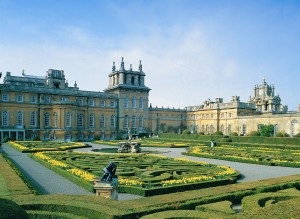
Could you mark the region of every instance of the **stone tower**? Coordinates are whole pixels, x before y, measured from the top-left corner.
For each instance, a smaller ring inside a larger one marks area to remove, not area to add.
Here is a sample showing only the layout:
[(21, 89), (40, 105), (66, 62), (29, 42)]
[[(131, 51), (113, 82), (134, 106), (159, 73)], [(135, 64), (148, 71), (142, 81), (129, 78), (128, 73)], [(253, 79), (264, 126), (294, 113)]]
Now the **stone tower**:
[(118, 112), (117, 131), (131, 132), (133, 134), (138, 134), (138, 133), (148, 129), (148, 109), (149, 91), (152, 90), (145, 85), (145, 74), (143, 71), (142, 64), (140, 60), (138, 71), (134, 71), (131, 64), (127, 71), (125, 68), (124, 60), (122, 56), (120, 67), (119, 70), (116, 69), (115, 62), (113, 62), (112, 71), (109, 75), (109, 87), (103, 91), (119, 95), (118, 96)]
[(281, 103), (281, 99), (278, 94), (277, 96), (274, 95), (275, 89), (274, 85), (268, 85), (266, 81), (263, 77), (263, 82), (259, 85), (255, 85), (254, 90), (254, 97), (250, 97), (250, 103), (251, 103), (255, 104), (256, 108), (256, 110), (262, 113), (282, 113), (287, 111), (287, 106), (282, 105)]

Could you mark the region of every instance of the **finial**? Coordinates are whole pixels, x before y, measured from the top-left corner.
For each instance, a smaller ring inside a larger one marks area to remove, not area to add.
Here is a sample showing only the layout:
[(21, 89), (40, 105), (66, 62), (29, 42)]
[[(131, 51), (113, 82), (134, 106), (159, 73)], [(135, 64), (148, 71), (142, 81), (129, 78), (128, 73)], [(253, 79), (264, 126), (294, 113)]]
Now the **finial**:
[(115, 72), (115, 61), (113, 61), (112, 72)]
[(124, 65), (124, 58), (122, 56), (121, 63), (121, 68), (120, 69), (121, 71), (125, 70)]
[(132, 64), (130, 64), (130, 71), (132, 71)]
[(75, 80), (74, 87), (77, 87), (77, 84)]
[(140, 59), (139, 70), (141, 73), (142, 71), (142, 64)]
[(25, 73), (25, 69), (22, 69), (22, 74), (24, 77)]

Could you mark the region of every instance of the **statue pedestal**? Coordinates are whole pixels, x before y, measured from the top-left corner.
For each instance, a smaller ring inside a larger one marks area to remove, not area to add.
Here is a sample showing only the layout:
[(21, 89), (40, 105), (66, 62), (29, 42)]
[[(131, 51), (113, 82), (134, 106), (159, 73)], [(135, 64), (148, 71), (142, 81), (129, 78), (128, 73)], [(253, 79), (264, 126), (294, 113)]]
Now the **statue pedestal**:
[(116, 200), (118, 199), (118, 190), (117, 192), (118, 184), (119, 184), (118, 179), (114, 178), (112, 179), (114, 180), (107, 182), (109, 181), (101, 181), (95, 184), (94, 186), (95, 192), (96, 190), (96, 195), (101, 197), (110, 198)]

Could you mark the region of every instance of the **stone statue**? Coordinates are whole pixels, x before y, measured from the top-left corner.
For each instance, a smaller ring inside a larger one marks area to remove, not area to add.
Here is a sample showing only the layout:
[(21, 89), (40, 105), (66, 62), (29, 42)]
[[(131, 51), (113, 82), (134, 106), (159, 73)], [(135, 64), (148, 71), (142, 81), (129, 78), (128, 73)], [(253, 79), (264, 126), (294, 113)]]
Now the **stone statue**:
[(115, 174), (116, 172), (117, 165), (115, 163), (111, 162), (104, 168), (103, 167), (103, 171), (104, 173), (100, 181), (105, 181), (109, 182), (112, 181), (113, 178), (116, 178)]

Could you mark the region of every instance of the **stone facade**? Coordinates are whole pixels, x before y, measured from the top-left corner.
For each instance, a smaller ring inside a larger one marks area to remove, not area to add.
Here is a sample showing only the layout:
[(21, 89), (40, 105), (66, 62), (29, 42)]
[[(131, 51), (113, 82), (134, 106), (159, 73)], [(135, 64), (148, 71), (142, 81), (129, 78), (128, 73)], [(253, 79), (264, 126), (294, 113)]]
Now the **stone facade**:
[(13, 76), (7, 72), (0, 87), (0, 139), (6, 136), (18, 140), (29, 140), (38, 137), (43, 140), (51, 140), (80, 141), (92, 140), (96, 138), (107, 139), (114, 139), (118, 135), (126, 136), (128, 132), (133, 134), (144, 133), (158, 134), (162, 132), (180, 133), (184, 128), (196, 133), (203, 132), (208, 135), (220, 130), (225, 134), (236, 132), (244, 135), (252, 131), (257, 131), (260, 124), (274, 124), (275, 132), (284, 131), (292, 136), (299, 132), (300, 112), (287, 112), (287, 106), (281, 104), (280, 95), (274, 96), (275, 86), (269, 84), (263, 79), (262, 84), (254, 86), (254, 95), (246, 102), (241, 102), (239, 96), (233, 96), (230, 102), (224, 103), (222, 98), (217, 98), (213, 101), (208, 98), (202, 105), (190, 106), (184, 109), (160, 108), (149, 106), (149, 93), (151, 89), (145, 85), (145, 75), (140, 61), (137, 72), (133, 70), (131, 64), (129, 70), (125, 69), (123, 57), (119, 69), (113, 62), (112, 70), (109, 76), (109, 85), (103, 92), (85, 91), (79, 89), (76, 82), (70, 87), (65, 77), (64, 71), (60, 70), (49, 69), (44, 77), (31, 75)]

